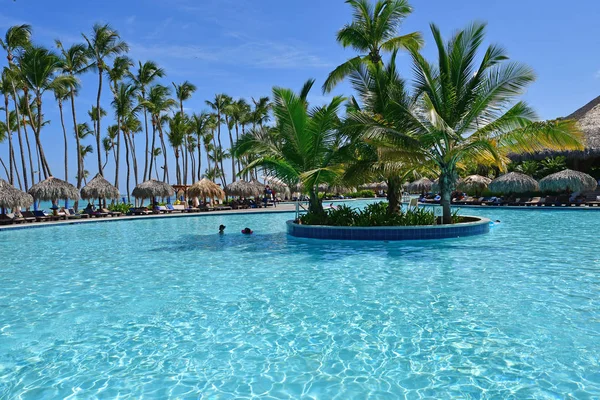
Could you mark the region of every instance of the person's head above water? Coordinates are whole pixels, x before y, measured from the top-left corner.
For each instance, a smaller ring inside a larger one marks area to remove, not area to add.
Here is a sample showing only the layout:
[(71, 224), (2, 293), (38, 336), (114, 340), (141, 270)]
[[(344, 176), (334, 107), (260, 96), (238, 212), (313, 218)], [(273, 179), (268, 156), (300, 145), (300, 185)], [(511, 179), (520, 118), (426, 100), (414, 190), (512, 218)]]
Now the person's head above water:
[(249, 228), (247, 227), (243, 229), (242, 232), (244, 234), (251, 234), (254, 232)]
[(224, 231), (226, 227), (226, 226), (221, 224), (219, 227), (219, 233), (224, 233)]

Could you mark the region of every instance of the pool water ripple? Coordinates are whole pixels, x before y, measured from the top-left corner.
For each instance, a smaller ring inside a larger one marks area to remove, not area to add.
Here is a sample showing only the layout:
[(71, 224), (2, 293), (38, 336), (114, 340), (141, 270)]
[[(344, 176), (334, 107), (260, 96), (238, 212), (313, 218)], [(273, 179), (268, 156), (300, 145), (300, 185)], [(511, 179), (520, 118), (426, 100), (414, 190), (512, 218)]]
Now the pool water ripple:
[[(233, 215), (90, 224), (0, 233), (0, 399), (70, 398), (319, 398), (328, 399), (401, 398), (588, 398), (600, 397), (600, 260), (596, 233), (600, 212), (513, 211), (489, 209), (466, 212), (500, 220), (486, 236), (430, 242), (385, 243), (316, 241), (287, 237), (284, 222), (291, 214)], [(248, 225), (256, 234), (244, 237), (238, 231)], [(214, 234), (220, 223), (227, 225), (226, 236)]]

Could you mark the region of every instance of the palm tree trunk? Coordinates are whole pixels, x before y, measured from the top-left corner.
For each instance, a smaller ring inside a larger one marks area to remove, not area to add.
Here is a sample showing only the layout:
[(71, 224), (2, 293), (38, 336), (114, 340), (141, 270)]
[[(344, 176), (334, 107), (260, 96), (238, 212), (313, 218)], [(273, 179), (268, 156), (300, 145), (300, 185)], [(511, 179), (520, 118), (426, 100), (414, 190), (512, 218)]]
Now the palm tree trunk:
[(198, 158), (198, 163), (197, 174), (198, 180), (200, 180), (202, 176), (201, 167), (202, 169), (201, 146), (201, 138), (202, 137), (198, 136), (197, 150)]
[(314, 189), (316, 188), (311, 188), (310, 193), (309, 212), (317, 215), (320, 214), (324, 214), (324, 212), (321, 199), (319, 199), (317, 190)]
[[(239, 140), (239, 126), (237, 122), (236, 122), (235, 126), (236, 138), (236, 144)], [(237, 161), (237, 165), (238, 171), (240, 171), (242, 170), (240, 160), (238, 157)], [(232, 145), (233, 147), (233, 144)]]
[(168, 160), (165, 142), (164, 143), (164, 138), (162, 130), (162, 128), (159, 124), (158, 129), (159, 133), (159, 137), (161, 144), (163, 155), (164, 160), (163, 177), (163, 181), (169, 183), (168, 164)]
[[(236, 182), (236, 175), (235, 158), (233, 154), (230, 154), (231, 158), (232, 174), (232, 182)], [(228, 129), (228, 132), (230, 140), (230, 146), (233, 146), (234, 142), (233, 141), (232, 131), (229, 124), (228, 117), (226, 117), (226, 121)]]
[(24, 131), (24, 135), (26, 142), (28, 156), (30, 167), (31, 183), (33, 184), (35, 181), (35, 174), (34, 172), (35, 170), (33, 166), (33, 159), (32, 155), (30, 142), (28, 136), (28, 131), (27, 131), (25, 119), (23, 118), (22, 124)]
[(103, 177), (103, 172), (101, 156), (101, 143), (100, 139), (101, 133), (101, 119), (100, 104), (102, 87), (102, 83), (103, 69), (98, 65), (99, 79), (99, 86), (98, 86), (96, 110), (97, 114), (96, 128), (96, 142), (97, 148), (98, 170), (99, 174)]
[(22, 190), (22, 184), (20, 175), (17, 167), (15, 154), (14, 149), (14, 147), (10, 149), (12, 162), (13, 165), (12, 166), (15, 172), (15, 175), (18, 183), (18, 187)]
[[(117, 139), (116, 150), (114, 155), (115, 159), (115, 182), (114, 186), (119, 189), (119, 177), (120, 155), (121, 133), (121, 119), (118, 115), (117, 118)], [(114, 145), (113, 148), (114, 150)]]
[(441, 166), (439, 179), (441, 195), (441, 199), (440, 203), (443, 209), (443, 219), (442, 217), (443, 224), (452, 224), (451, 203), (451, 196), (456, 173), (455, 174), (454, 168), (447, 166)]
[[(149, 151), (149, 134), (148, 127), (147, 110), (145, 105), (143, 105), (144, 120), (145, 132), (145, 159), (144, 168), (143, 181), (147, 181), (147, 175), (149, 180), (148, 169), (149, 164), (148, 160), (150, 154), (150, 156), (152, 161), (153, 155)], [(142, 98), (145, 99), (145, 91), (142, 87), (141, 94), (142, 92)], [(150, 168), (150, 174), (151, 172), (151, 166)]]
[(401, 197), (401, 181), (399, 177), (395, 176), (396, 177), (389, 177), (387, 181), (388, 189), (387, 193), (388, 207), (388, 214), (396, 214), (400, 211)]
[(5, 171), (7, 177), (8, 179), (9, 173), (9, 172), (2, 158), (0, 156), (0, 163)]
[(63, 132), (64, 146), (64, 157), (65, 177), (65, 181), (69, 181), (68, 168), (68, 143), (66, 130), (64, 120), (63, 109), (63, 105), (62, 100), (58, 100), (59, 111), (60, 115), (61, 124)]
[(131, 149), (131, 154), (133, 166), (134, 176), (134, 181), (136, 186), (139, 184), (138, 179), (138, 168), (136, 151), (134, 137), (128, 133), (127, 138), (129, 141), (129, 145)]
[[(40, 158), (41, 159), (42, 169), (44, 173), (44, 178), (46, 179), (52, 175), (48, 164), (45, 155), (41, 141), (40, 134), (42, 123), (42, 115), (43, 117), (42, 108), (42, 104), (41, 93), (36, 92), (36, 101), (38, 109), (37, 112), (37, 127), (35, 127), (34, 132), (35, 137)], [(28, 104), (28, 109), (30, 116), (30, 120), (32, 120), (30, 108)]]
[(130, 183), (130, 171), (129, 152), (129, 148), (127, 140), (125, 140), (126, 158), (126, 165), (127, 169), (126, 176), (126, 188), (128, 203), (131, 204), (130, 197), (130, 189), (129, 191)]
[[(157, 179), (158, 179), (158, 173), (156, 160), (154, 160), (154, 166)], [(155, 158), (153, 155), (152, 158)], [(150, 175), (149, 178), (150, 179), (151, 179)]]
[(9, 168), (10, 172), (7, 175), (10, 184), (14, 186), (14, 179), (13, 181), (14, 172), (13, 168), (14, 160), (14, 154), (12, 142), (12, 134), (10, 124), (10, 120), (8, 104), (9, 103), (8, 94), (5, 94), (5, 110), (6, 128), (8, 137), (9, 149)]
[[(76, 141), (77, 151), (77, 188), (81, 190), (82, 184), (83, 162), (80, 151), (79, 152), (80, 146), (80, 141), (76, 116), (76, 111), (74, 101), (75, 95), (74, 97), (74, 92), (73, 88), (70, 92), (71, 100), (71, 106), (73, 122), (74, 129)], [(75, 201), (74, 206), (74, 210), (78, 211), (78, 201)]]
[[(26, 163), (24, 149), (21, 132), (20, 121), (20, 115), (17, 102), (18, 102), (18, 98), (15, 85), (13, 81), (12, 86), (13, 91), (12, 96), (15, 109), (15, 113), (17, 122), (17, 131), (20, 148), (22, 168), (23, 172), (23, 176), (24, 190), (27, 191), (28, 189), (28, 183)], [(8, 106), (5, 99), (5, 107), (8, 108)]]
[(196, 166), (195, 157), (193, 151), (190, 151), (189, 154), (191, 162), (191, 167), (190, 169), (192, 173), (192, 183), (196, 182)]
[[(219, 147), (222, 153), (221, 132), (221, 117), (220, 110), (217, 115), (217, 129), (218, 133), (217, 136)], [(224, 187), (226, 186), (226, 182), (225, 178), (223, 162), (223, 157), (221, 157), (219, 161), (222, 175), (222, 182)], [(217, 160), (214, 161), (217, 162)]]
[[(152, 142), (150, 156), (150, 161), (148, 173), (148, 178), (146, 179), (151, 179), (152, 166), (154, 162), (155, 165), (156, 163), (156, 158), (154, 154), (155, 145), (156, 133), (156, 126), (153, 119), (152, 124)], [(157, 180), (158, 178), (158, 173), (156, 176)]]
[(178, 185), (182, 184), (181, 183), (181, 174), (179, 160), (180, 153), (179, 152), (179, 148), (177, 147), (174, 148), (174, 153), (176, 160), (176, 180)]

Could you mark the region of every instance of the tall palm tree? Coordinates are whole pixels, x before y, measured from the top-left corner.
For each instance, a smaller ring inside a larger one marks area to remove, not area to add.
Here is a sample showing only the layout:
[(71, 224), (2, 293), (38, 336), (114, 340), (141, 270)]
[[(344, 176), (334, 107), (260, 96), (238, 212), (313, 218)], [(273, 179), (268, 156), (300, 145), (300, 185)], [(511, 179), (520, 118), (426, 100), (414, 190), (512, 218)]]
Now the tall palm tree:
[(42, 170), (46, 178), (52, 175), (43, 148), (40, 137), (43, 113), (42, 110), (42, 102), (43, 94), (48, 90), (54, 90), (60, 87), (68, 88), (76, 83), (72, 76), (61, 74), (61, 61), (59, 57), (49, 50), (42, 47), (33, 46), (27, 47), (19, 59), (19, 70), (27, 87), (33, 91), (37, 108), (37, 120), (33, 121), (33, 116), (29, 107), (28, 112), (36, 140), (37, 147), (40, 157)]
[(262, 127), (269, 119), (269, 111), (271, 107), (269, 97), (262, 97), (257, 100), (252, 98), (254, 109), (250, 113), (250, 120), (252, 124), (252, 128), (255, 129), (257, 126)]
[(31, 178), (31, 183), (34, 183), (35, 179), (35, 170), (33, 166), (33, 160), (27, 127), (31, 125), (28, 115), (28, 111), (30, 108), (35, 116), (37, 112), (37, 108), (35, 102), (31, 102), (27, 88), (19, 75), (15, 74), (14, 78), (19, 80), (19, 84), (23, 87), (23, 96), (19, 97), (17, 101), (15, 113), (20, 117), (18, 121), (17, 127), (22, 127), (27, 149), (27, 153), (29, 164), (29, 170)]
[[(216, 116), (216, 125), (217, 133), (216, 138), (218, 142), (218, 147), (222, 149), (221, 136), (221, 126), (223, 119), (222, 119), (224, 112), (225, 108), (229, 103), (231, 99), (228, 95), (224, 94), (216, 94), (213, 101), (206, 101), (206, 104), (215, 112)], [(220, 167), (221, 171), (224, 171), (223, 164), (223, 160), (221, 157), (220, 163)], [(224, 177), (224, 184), (226, 184), (226, 180)]]
[[(250, 112), (250, 107), (247, 102), (243, 99), (239, 99), (233, 102), (227, 109), (227, 113), (228, 113), (231, 119), (230, 123), (232, 124), (235, 129), (235, 139), (236, 143), (239, 140), (240, 134), (239, 128), (249, 119), (248, 115)], [(238, 157), (237, 162), (237, 170), (240, 171), (241, 167), (240, 159)], [(235, 158), (232, 152), (232, 165), (234, 165), (234, 160)], [(233, 147), (234, 143), (232, 138), (231, 144)], [(235, 180), (235, 173), (234, 175), (234, 182)]]
[(197, 155), (198, 159), (197, 166), (197, 176), (200, 180), (202, 176), (202, 168), (201, 153), (202, 143), (208, 130), (209, 120), (209, 114), (206, 112), (202, 112), (199, 114), (193, 114), (191, 119), (192, 127), (192, 132), (196, 135)]
[(131, 60), (125, 56), (117, 56), (113, 62), (113, 66), (108, 69), (109, 86), (113, 96), (112, 104), (115, 109), (117, 123), (115, 157), (115, 187), (119, 188), (120, 145), (120, 141), (121, 137), (120, 133), (121, 127), (120, 128), (121, 118), (132, 108), (133, 98), (135, 94), (135, 86), (121, 83), (125, 76), (129, 76), (129, 69), (133, 64)]
[(96, 142), (98, 154), (98, 164), (99, 174), (103, 176), (100, 148), (101, 124), (100, 103), (101, 99), (103, 75), (108, 68), (107, 62), (109, 58), (119, 55), (128, 51), (129, 47), (125, 42), (121, 40), (119, 33), (108, 25), (95, 24), (89, 37), (82, 33), (82, 35), (88, 45), (88, 55), (92, 62), (90, 66), (98, 72), (98, 89), (96, 103), (96, 109), (97, 113), (95, 126)]
[[(184, 113), (183, 102), (191, 98), (192, 95), (197, 89), (195, 85), (186, 80), (183, 84), (176, 85), (173, 81), (172, 84), (175, 89), (175, 93), (176, 97), (179, 102), (180, 110), (180, 115), (184, 118)], [(183, 184), (186, 185), (187, 183), (188, 167), (188, 157), (187, 152), (183, 152), (185, 153), (183, 170)], [(187, 147), (187, 134), (184, 138), (184, 147), (188, 148)]]
[(134, 137), (136, 133), (142, 132), (142, 128), (141, 121), (137, 117), (138, 108), (134, 107), (123, 119), (122, 124), (122, 129), (126, 143), (128, 143), (131, 150), (131, 156), (133, 167), (133, 172), (135, 185), (137, 186), (139, 182), (138, 179), (138, 171), (137, 154), (135, 145), (135, 141)]
[(3, 134), (4, 139), (8, 138), (9, 166), (9, 170), (7, 173), (7, 177), (11, 185), (14, 185), (15, 170), (17, 173), (17, 177), (19, 176), (16, 165), (12, 140), (12, 127), (10, 123), (10, 116), (9, 101), (12, 91), (12, 81), (3, 74), (0, 78), (0, 92), (4, 97), (5, 124), (4, 127), (5, 131)]
[[(156, 157), (160, 156), (162, 152), (163, 151), (159, 148), (155, 148), (152, 154), (152, 157), (154, 160), (155, 171), (157, 179), (158, 179), (158, 171), (156, 161)], [(151, 174), (150, 172), (147, 179), (152, 179)]]
[(527, 104), (517, 99), (535, 78), (532, 69), (514, 62), (504, 62), (509, 59), (504, 49), (495, 45), (489, 46), (478, 64), (476, 60), (485, 35), (485, 25), (476, 23), (454, 34), (450, 41), (445, 43), (437, 26), (432, 25), (431, 29), (438, 51), (438, 65), (431, 64), (415, 49), (410, 49), (415, 75), (414, 100), (406, 94), (402, 82), (398, 81), (388, 89), (387, 105), (382, 113), (375, 114), (367, 110), (348, 114), (353, 123), (363, 126), (365, 140), (376, 143), (382, 160), (424, 165), (439, 177), (444, 223), (451, 223), (450, 196), (462, 165), (474, 161), (504, 169), (507, 162), (507, 152), (533, 152), (545, 149), (573, 150), (581, 148), (581, 133), (573, 121), (564, 120), (545, 123), (535, 122), (537, 116)]
[[(32, 30), (30, 25), (24, 24), (10, 27), (7, 31), (3, 39), (0, 38), (0, 46), (7, 52), (8, 68), (4, 68), (3, 76), (3, 80), (10, 81), (12, 89), (12, 96), (17, 120), (21, 121), (18, 105), (17, 85), (18, 75), (16, 72), (9, 73), (10, 69), (14, 69), (15, 65), (14, 58), (16, 53), (29, 46), (31, 41), (31, 36)], [(20, 146), (23, 175), (24, 190), (28, 190), (27, 171), (21, 134), (20, 123), (17, 126), (17, 132)], [(29, 163), (32, 164), (31, 158)]]
[(360, 61), (365, 61), (375, 64), (382, 63), (382, 51), (389, 52), (400, 49), (406, 49), (410, 47), (419, 48), (423, 42), (420, 32), (415, 32), (401, 36), (397, 35), (398, 29), (405, 18), (412, 13), (412, 9), (407, 0), (379, 0), (373, 5), (370, 0), (345, 0), (353, 9), (353, 22), (346, 25), (337, 33), (337, 41), (344, 47), (351, 47), (362, 54), (351, 59), (334, 69), (327, 78), (323, 86), (323, 92), (329, 92), (353, 70), (353, 63)]
[(147, 61), (143, 63), (139, 60), (136, 74), (130, 73), (130, 77), (133, 82), (140, 91), (141, 100), (144, 116), (145, 142), (145, 157), (143, 181), (150, 179), (151, 165), (149, 170), (149, 157), (150, 155), (154, 160), (155, 156), (154, 150), (151, 151), (149, 147), (150, 144), (148, 127), (147, 110), (144, 103), (146, 100), (146, 94), (148, 86), (158, 78), (164, 77), (165, 73), (163, 69), (158, 67), (156, 63), (152, 61)]
[[(158, 131), (161, 142), (161, 146), (163, 158), (164, 158), (163, 181), (167, 180), (168, 174), (168, 169), (166, 149), (164, 141), (164, 137), (162, 131), (163, 116), (178, 104), (170, 97), (170, 89), (162, 85), (158, 84), (151, 87), (148, 92), (148, 98), (143, 103), (147, 109), (151, 116), (153, 131), (153, 137), (151, 149), (152, 154), (154, 154), (156, 133)], [(151, 164), (149, 170), (151, 171), (154, 157), (151, 160)]]
[(188, 120), (185, 115), (183, 116), (178, 113), (176, 115), (168, 119), (168, 124), (169, 130), (167, 134), (168, 141), (173, 149), (176, 161), (176, 179), (179, 186), (182, 182), (182, 177), (179, 160), (181, 148), (185, 143), (184, 139), (190, 130), (190, 125)]
[(344, 101), (343, 97), (337, 96), (326, 106), (309, 108), (306, 97), (314, 81), (310, 80), (304, 87), (300, 95), (295, 94), (291, 89), (273, 88), (275, 126), (269, 140), (256, 140), (252, 138), (236, 146), (240, 155), (250, 151), (259, 157), (247, 166), (246, 171), (259, 166), (290, 185), (301, 182), (305, 190), (310, 196), (309, 211), (316, 214), (324, 213), (322, 204), (317, 194), (319, 183), (331, 183), (338, 179), (341, 173), (340, 162), (338, 155), (343, 144), (342, 138), (338, 127), (340, 123), (338, 113)]
[[(80, 142), (90, 136), (92, 136), (96, 133), (89, 127), (88, 123), (80, 123), (74, 131), (79, 137), (79, 142)], [(81, 176), (77, 178), (84, 180), (85, 174), (83, 173), (85, 170), (85, 160), (84, 158), (86, 154), (93, 153), (93, 148), (90, 147), (92, 146), (80, 144), (79, 148), (82, 161), (82, 169)], [(81, 149), (85, 149), (87, 151), (81, 151)]]
[[(74, 44), (68, 48), (64, 47), (61, 41), (57, 40), (55, 42), (57, 47), (61, 52), (62, 69), (63, 73), (72, 76), (75, 80), (80, 75), (86, 72), (90, 67), (87, 49), (84, 44)], [(75, 84), (70, 87), (70, 93), (71, 111), (76, 141), (76, 148), (80, 148), (80, 142), (79, 135), (77, 131), (78, 126), (75, 103), (75, 98), (79, 85)], [(79, 152), (77, 152), (77, 188), (81, 190), (83, 176), (82, 172), (83, 168), (83, 161)], [(74, 207), (77, 209), (78, 202), (76, 200)]]

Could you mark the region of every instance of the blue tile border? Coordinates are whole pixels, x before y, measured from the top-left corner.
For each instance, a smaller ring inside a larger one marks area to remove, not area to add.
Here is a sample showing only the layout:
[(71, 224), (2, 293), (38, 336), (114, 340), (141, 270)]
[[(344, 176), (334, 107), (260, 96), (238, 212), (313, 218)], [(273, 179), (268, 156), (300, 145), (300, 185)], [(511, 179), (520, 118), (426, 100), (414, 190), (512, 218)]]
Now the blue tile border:
[(353, 240), (390, 241), (413, 240), (440, 239), (454, 238), (485, 234), (489, 232), (490, 226), (490, 220), (486, 218), (467, 216), (465, 217), (474, 219), (472, 221), (458, 224), (448, 225), (424, 226), (400, 227), (349, 227), (315, 226), (300, 225), (290, 221), (286, 222), (287, 233), (291, 236), (303, 238), (315, 239), (338, 240)]

